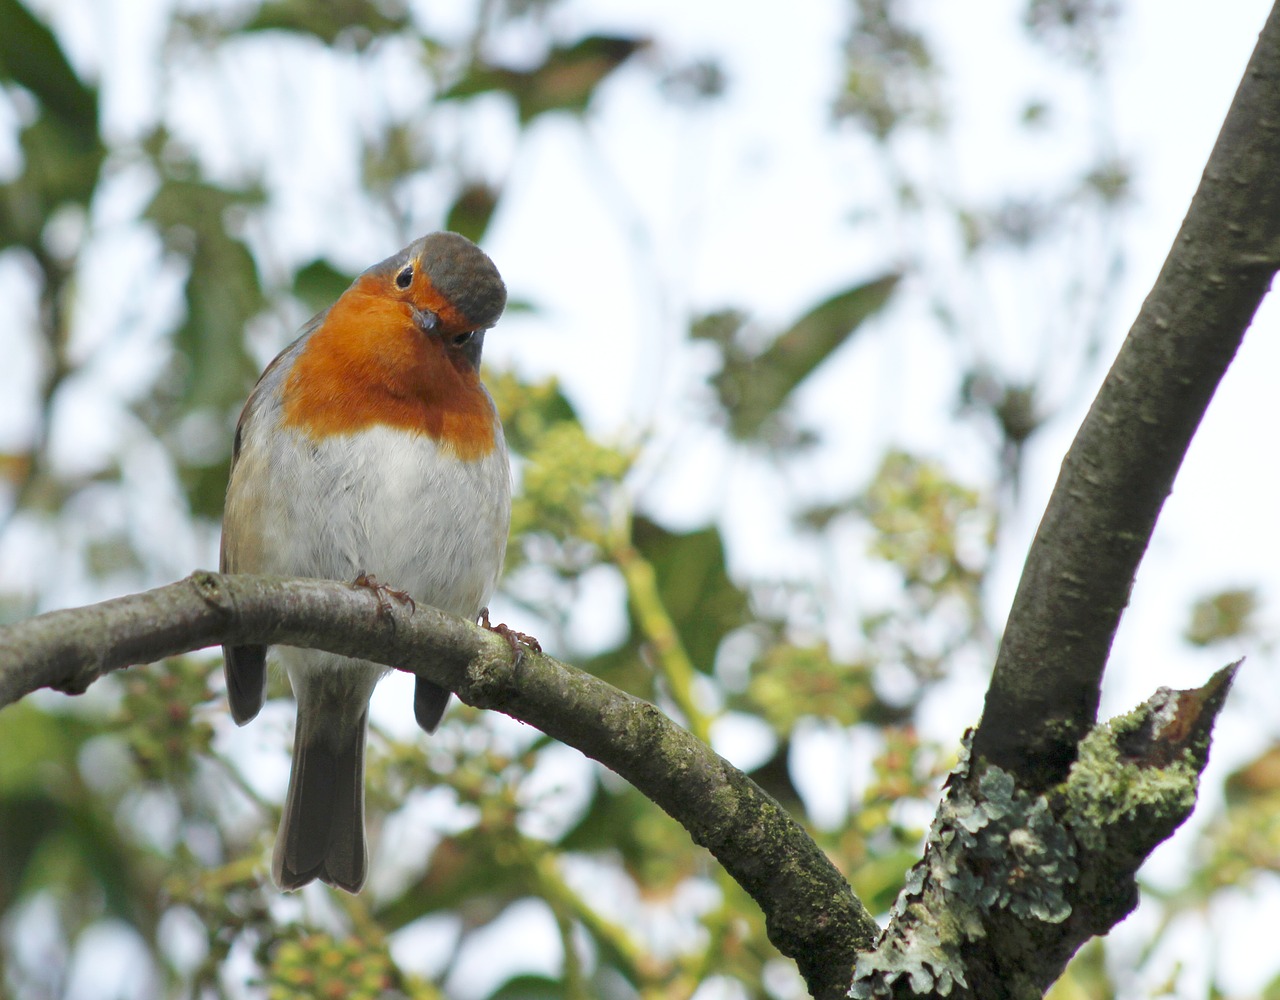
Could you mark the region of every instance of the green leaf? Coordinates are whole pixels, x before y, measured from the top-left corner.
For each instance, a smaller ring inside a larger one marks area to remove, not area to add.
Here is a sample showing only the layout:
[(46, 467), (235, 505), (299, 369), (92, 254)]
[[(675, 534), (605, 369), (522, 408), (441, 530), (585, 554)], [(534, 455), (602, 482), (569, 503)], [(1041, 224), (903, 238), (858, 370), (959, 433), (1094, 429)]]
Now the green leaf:
[(216, 521), (221, 518), (224, 508), (225, 497), (230, 470), (230, 437), (226, 459), (211, 465), (180, 464), (178, 471), (192, 515)]
[(63, 776), (74, 776), (77, 766), (76, 761), (84, 743), (97, 731), (96, 727), (82, 719), (69, 715), (55, 715), (35, 708), (28, 702), (20, 702), (5, 709), (0, 726), (0, 799), (16, 794), (42, 790), (49, 786), (63, 784)]
[(261, 190), (255, 188), (235, 189), (220, 187), (197, 180), (169, 179), (159, 189), (144, 215), (163, 229), (185, 226), (206, 239), (219, 234), (226, 236), (224, 212), (234, 207), (258, 205), (265, 200)]
[(40, 795), (0, 795), (0, 910), (8, 910), (21, 895), (38, 888), (38, 880), (31, 876), (35, 856), (46, 841), (62, 824), (62, 809), (48, 797)]
[(322, 259), (315, 259), (297, 272), (294, 279), (293, 292), (313, 313), (317, 313), (331, 306), (347, 289), (351, 284), (354, 276), (341, 272)]
[(517, 70), (476, 60), (465, 75), (442, 95), (442, 99), (456, 99), (494, 91), (506, 92), (515, 99), (521, 124), (526, 125), (538, 115), (552, 111), (564, 111), (579, 115), (585, 110), (599, 84), (634, 53), (649, 43), (644, 38), (615, 36), (590, 35), (567, 47), (558, 46), (551, 48), (542, 64), (530, 70)]
[(465, 906), (469, 909), (472, 926), (478, 927), (496, 918), (506, 906), (527, 894), (526, 873), (517, 858), (502, 864), (494, 859), (497, 853), (508, 859), (511, 852), (496, 851), (493, 842), (475, 828), (441, 840), (432, 854), (428, 868), (422, 878), (377, 913), (379, 922), (391, 929), (402, 927), (424, 916)]
[(466, 185), (452, 204), (447, 214), (445, 226), (448, 230), (459, 233), (477, 243), (481, 241), (487, 229), (497, 205), (499, 191), (484, 183), (480, 182)]
[(96, 89), (83, 83), (72, 68), (52, 31), (17, 0), (0, 0), (0, 76), (18, 83), (33, 94), (60, 123), (88, 138), (92, 135), (96, 142), (98, 108)]
[(257, 280), (256, 268), (247, 248), (231, 240), (217, 240), (202, 245), (194, 256), (186, 290), (188, 312), (186, 320), (178, 330), (175, 345), (190, 363), (181, 400), (184, 410), (195, 410), (206, 406), (227, 407), (240, 403), (255, 373), (255, 366), (242, 345), (244, 325), (265, 305)]
[(50, 29), (17, 0), (0, 0), (0, 81), (11, 81), (31, 92), (40, 104), (40, 113), (17, 137), (23, 158), (23, 172), (13, 182), (0, 187), (0, 248), (13, 245), (37, 248), (49, 216), (65, 201), (87, 206), (93, 196), (105, 152), (97, 130), (97, 90), (80, 80)]
[(630, 785), (613, 792), (597, 781), (592, 802), (580, 822), (563, 837), (558, 847), (561, 852), (604, 853), (617, 856), (627, 871), (642, 886), (650, 890), (670, 889), (699, 869), (704, 857), (688, 850), (688, 834), (682, 827)]
[(749, 620), (747, 594), (731, 581), (726, 571), (725, 550), (719, 530), (715, 526), (680, 534), (674, 533), (643, 517), (636, 517), (633, 526), (633, 540), (636, 547), (654, 567), (663, 603), (675, 624), (683, 645), (696, 666), (707, 673), (711, 670), (718, 647), (725, 634)]
[(738, 310), (726, 309), (698, 316), (692, 323), (690, 329), (690, 336), (695, 339), (708, 340), (726, 351), (733, 350), (736, 342), (747, 322), (747, 315)]
[(151, 937), (156, 918), (148, 903), (157, 897), (148, 880), (142, 853), (128, 843), (115, 827), (109, 805), (93, 795), (80, 780), (78, 758), (97, 729), (87, 721), (73, 716), (45, 712), (22, 702), (6, 709), (0, 729), (0, 912), (9, 908), (17, 895), (56, 886), (65, 892), (86, 890), (86, 879), (98, 904)]
[[(216, 519), (221, 513), (228, 474), (230, 427), (258, 373), (258, 365), (245, 348), (245, 325), (267, 306), (255, 262), (246, 245), (228, 232), (228, 212), (261, 202), (262, 194), (255, 189), (231, 190), (194, 180), (168, 179), (163, 183), (144, 214), (157, 225), (170, 250), (190, 262), (185, 289), (186, 315), (174, 333), (171, 375), (160, 383), (160, 392), (137, 407), (142, 418), (159, 430), (174, 459), (193, 515)], [(226, 425), (227, 452), (192, 459), (175, 436), (164, 432), (182, 417), (199, 411), (216, 426)]]
[(1265, 749), (1255, 758), (1233, 772), (1226, 778), (1226, 799), (1233, 807), (1254, 800), (1269, 800), (1280, 798), (1280, 744), (1274, 744)]
[(158, 224), (171, 245), (191, 261), (185, 291), (188, 314), (175, 334), (175, 346), (185, 363), (174, 401), (183, 413), (206, 407), (224, 410), (239, 406), (257, 373), (256, 366), (244, 348), (243, 331), (246, 323), (260, 312), (266, 304), (255, 263), (246, 246), (228, 233), (225, 216), (228, 209), (261, 202), (261, 193), (253, 190), (228, 190), (196, 181), (169, 180), (161, 186), (145, 215)]
[(36, 248), (49, 218), (60, 204), (70, 201), (87, 206), (95, 190), (105, 152), (98, 133), (98, 98), (96, 89), (85, 84), (75, 73), (51, 30), (16, 0), (0, 0), (0, 81), (11, 81), (29, 91), (39, 103), (41, 113), (18, 135), (24, 163), (22, 174), (9, 184), (0, 185), (0, 248), (15, 244)]
[[(867, 320), (886, 305), (900, 277), (898, 273), (889, 273), (840, 293), (815, 306), (778, 337), (763, 353), (751, 358), (731, 343), (725, 347), (723, 369), (711, 379), (729, 419), (730, 431), (740, 440), (759, 440), (767, 436), (773, 422), (793, 391)], [(704, 333), (711, 340), (721, 339), (723, 334)]]
[(1183, 636), (1191, 645), (1201, 647), (1247, 636), (1253, 631), (1253, 620), (1258, 608), (1258, 595), (1254, 588), (1238, 588), (1227, 590), (1200, 598), (1192, 608), (1191, 619)]
[(378, 37), (399, 32), (410, 23), (402, 5), (374, 0), (328, 0), (324, 3), (316, 3), (312, 0), (268, 0), (259, 6), (254, 16), (240, 31), (244, 32), (269, 31), (283, 31), (314, 36), (331, 46), (342, 36), (352, 39), (358, 49), (363, 49)]
[(778, 338), (759, 360), (779, 368), (789, 374), (792, 388), (808, 375), (848, 338), (864, 321), (881, 310), (888, 301), (900, 278), (897, 273), (889, 273), (871, 281), (845, 290), (814, 307)]
[(578, 423), (576, 412), (554, 378), (535, 383), (523, 381), (514, 371), (487, 372), (485, 380), (503, 424), (508, 446), (518, 454), (527, 455), (536, 448), (549, 429), (562, 422)]
[(19, 141), (24, 160), (24, 172), (16, 184), (26, 188), (37, 201), (39, 214), (37, 231), (42, 228), (48, 216), (60, 203), (68, 201), (87, 206), (95, 190), (102, 161), (105, 155), (95, 132), (74, 128), (47, 112), (22, 131)]
[(508, 980), (496, 991), (490, 995), (490, 1000), (561, 1000), (565, 996), (564, 984), (560, 981), (525, 973)]

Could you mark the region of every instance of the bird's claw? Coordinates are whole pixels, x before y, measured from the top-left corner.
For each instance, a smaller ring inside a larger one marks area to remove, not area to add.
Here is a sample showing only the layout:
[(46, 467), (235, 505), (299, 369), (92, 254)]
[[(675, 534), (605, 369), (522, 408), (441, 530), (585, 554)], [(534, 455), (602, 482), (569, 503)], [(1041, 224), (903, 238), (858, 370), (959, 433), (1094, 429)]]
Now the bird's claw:
[(365, 588), (372, 590), (378, 601), (378, 618), (382, 620), (387, 618), (391, 612), (391, 598), (408, 605), (411, 612), (416, 611), (416, 602), (407, 592), (395, 589), (387, 585), (379, 583), (375, 576), (361, 571), (353, 582), (354, 586)]
[(481, 627), (502, 637), (509, 645), (514, 659), (517, 664), (523, 658), (525, 647), (537, 653), (542, 653), (542, 648), (538, 639), (525, 633), (517, 631), (502, 623), (494, 624), (490, 622), (488, 607), (481, 609), (479, 620)]

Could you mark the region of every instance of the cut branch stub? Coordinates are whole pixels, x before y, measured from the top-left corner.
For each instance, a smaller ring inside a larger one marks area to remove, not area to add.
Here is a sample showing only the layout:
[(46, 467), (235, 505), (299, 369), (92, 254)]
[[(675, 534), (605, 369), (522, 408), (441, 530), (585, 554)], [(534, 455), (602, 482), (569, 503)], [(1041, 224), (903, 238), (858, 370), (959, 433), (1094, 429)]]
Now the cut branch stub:
[(1220, 670), (1204, 687), (1190, 691), (1161, 690), (1135, 710), (1089, 732), (1065, 781), (1040, 795), (1019, 788), (1010, 772), (967, 755), (948, 781), (947, 793), (931, 829), (925, 856), (913, 869), (876, 948), (859, 956), (851, 996), (861, 998), (944, 996), (951, 998), (1041, 997), (1079, 947), (1091, 937), (1105, 933), (1138, 904), (1135, 874), (1144, 859), (1184, 821), (1194, 807), (1199, 776), (1208, 758), (1209, 736), (1238, 664)]

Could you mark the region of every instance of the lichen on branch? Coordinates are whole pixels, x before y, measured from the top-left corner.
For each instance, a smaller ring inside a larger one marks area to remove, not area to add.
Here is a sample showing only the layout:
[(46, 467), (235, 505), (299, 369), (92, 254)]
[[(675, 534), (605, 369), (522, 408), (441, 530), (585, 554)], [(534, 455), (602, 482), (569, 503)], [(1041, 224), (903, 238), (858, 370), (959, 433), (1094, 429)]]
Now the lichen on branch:
[(924, 858), (912, 870), (876, 948), (858, 957), (851, 998), (924, 996), (973, 997), (1039, 997), (1060, 974), (1074, 951), (1090, 937), (1107, 931), (1138, 903), (1135, 875), (1144, 858), (1185, 820), (1194, 806), (1199, 777), (1208, 758), (1209, 734), (1238, 664), (1220, 670), (1204, 687), (1190, 691), (1161, 690), (1132, 712), (1095, 727), (1082, 743), (1079, 756), (1063, 783), (1037, 794), (1020, 787), (1011, 773), (970, 755), (969, 738), (932, 826)]

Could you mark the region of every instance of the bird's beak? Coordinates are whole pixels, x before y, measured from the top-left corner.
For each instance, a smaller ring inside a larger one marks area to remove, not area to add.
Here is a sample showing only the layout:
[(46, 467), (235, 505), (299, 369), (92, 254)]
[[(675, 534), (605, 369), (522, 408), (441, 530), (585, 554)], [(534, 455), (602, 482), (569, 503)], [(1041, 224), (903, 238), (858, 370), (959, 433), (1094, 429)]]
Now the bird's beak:
[(429, 310), (425, 310), (412, 307), (412, 315), (415, 325), (425, 334), (429, 334), (435, 330), (439, 324), (439, 317), (433, 312)]

